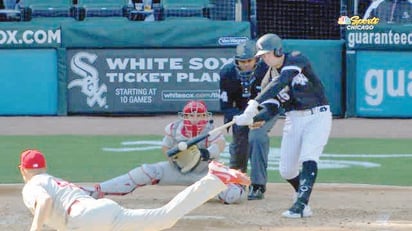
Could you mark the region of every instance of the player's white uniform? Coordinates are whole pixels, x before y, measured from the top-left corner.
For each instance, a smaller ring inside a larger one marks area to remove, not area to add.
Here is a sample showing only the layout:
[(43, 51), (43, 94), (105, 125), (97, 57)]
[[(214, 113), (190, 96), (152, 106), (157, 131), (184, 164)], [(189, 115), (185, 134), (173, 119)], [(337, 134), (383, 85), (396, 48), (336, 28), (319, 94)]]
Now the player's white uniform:
[(327, 143), (331, 128), (332, 119), (332, 115), (330, 111), (330, 107), (328, 105), (317, 107), (311, 110), (286, 112), (285, 122), (283, 130), (281, 148), (279, 169), (281, 176), (286, 179), (290, 179), (297, 176), (299, 173), (299, 169), (302, 162), (310, 160), (318, 162), (324, 147)]
[[(208, 161), (200, 161), (198, 165), (192, 170), (186, 173), (182, 173), (177, 165), (170, 160), (150, 164), (144, 164), (131, 170), (125, 174), (103, 182), (98, 185), (100, 192), (107, 195), (124, 195), (130, 193), (138, 187), (155, 184), (164, 185), (189, 185), (204, 177), (208, 172)], [(162, 146), (170, 148), (174, 147), (180, 142), (189, 140), (194, 137), (184, 135), (185, 132), (183, 120), (178, 120), (169, 124), (165, 128), (166, 135), (163, 137)], [(208, 149), (210, 154), (210, 159), (218, 160), (220, 155), (220, 151), (218, 147), (219, 140), (225, 142), (225, 138), (221, 132), (210, 136), (197, 144), (199, 149)], [(244, 193), (244, 188), (237, 185), (229, 184), (227, 190), (219, 194), (218, 198), (224, 202), (230, 204), (239, 202), (243, 199)], [(207, 123), (201, 134), (205, 134), (213, 129), (212, 123)], [(98, 197), (102, 195), (96, 193), (94, 196)]]
[[(101, 183), (100, 186), (101, 191), (110, 194), (125, 194), (133, 191), (136, 187), (153, 184), (166, 185), (190, 185), (207, 174), (208, 170), (208, 161), (202, 161), (191, 171), (185, 174), (181, 173), (178, 167), (170, 161), (163, 161), (151, 164), (145, 164), (130, 171), (126, 174)], [(188, 137), (183, 134), (183, 120), (178, 120), (167, 125), (165, 129), (166, 134), (162, 141), (162, 145), (171, 148), (175, 146), (180, 142), (189, 140), (192, 137)], [(210, 136), (197, 144), (200, 149), (205, 148), (209, 148), (215, 143), (220, 140), (225, 140), (222, 133), (218, 133), (218, 134)], [(208, 123), (202, 132), (202, 134), (208, 132), (213, 129), (213, 124)], [(213, 152), (210, 152), (212, 158), (218, 161), (220, 153), (217, 154)]]
[(161, 230), (169, 228), (175, 224), (179, 219), (189, 212), (213, 197), (226, 188), (226, 186), (220, 179), (213, 175), (208, 174), (199, 181), (182, 191), (163, 207), (154, 209), (126, 209), (110, 199), (101, 199), (97, 200), (87, 195), (85, 192), (75, 185), (54, 177), (45, 173), (34, 176), (25, 185), (22, 192), (24, 204), (32, 211), (34, 211), (36, 199), (46, 192), (53, 199), (52, 208), (46, 220), (46, 224), (52, 228), (61, 231), (69, 230), (84, 231), (104, 231), (131, 230), (135, 231), (152, 230)]
[[(274, 79), (270, 88), (261, 93), (260, 97), (255, 101), (255, 105), (267, 103), (267, 109), (271, 105), (273, 111), (275, 111), (273, 105), (279, 106), (280, 101), (285, 111), (286, 118), (283, 131), (280, 151), (279, 172), (282, 178), (286, 179), (292, 186), (297, 194), (297, 198), (292, 207), (281, 215), (288, 218), (297, 218), (311, 216), (312, 214), (308, 205), (310, 196), (317, 177), (318, 165), (319, 158), (323, 151), (324, 146), (327, 144), (332, 124), (332, 115), (324, 86), (320, 78), (316, 75), (308, 58), (303, 55), (298, 51), (275, 56), (283, 57), (282, 64), (277, 70), (280, 74), (279, 78)], [(259, 40), (259, 46), (269, 41), (274, 44), (281, 42), (277, 35), (271, 34), (263, 35)], [(272, 57), (270, 56), (264, 56), (265, 62), (270, 62)], [(246, 112), (256, 106), (248, 106), (245, 110)], [(254, 101), (250, 101), (249, 105), (253, 105)]]
[[(159, 184), (164, 185), (171, 185), (190, 184), (204, 176), (208, 171), (208, 161), (200, 161), (198, 165), (192, 171), (185, 174), (182, 174), (178, 168), (174, 164), (170, 162), (161, 162), (156, 165), (163, 170), (163, 176), (159, 179)], [(166, 134), (163, 139), (162, 145), (169, 148), (175, 147), (179, 142), (186, 141), (192, 138), (183, 135), (184, 128), (182, 119), (168, 124), (165, 128), (165, 132)], [(217, 143), (219, 141), (225, 141), (224, 137), (222, 133), (218, 133), (218, 134), (210, 136), (197, 144), (199, 149), (206, 149)], [(201, 133), (201, 134), (205, 134), (212, 130), (214, 126), (210, 123), (209, 122)], [(210, 152), (211, 156), (209, 157), (212, 159), (218, 160), (220, 156), (220, 152), (218, 153)]]
[[(126, 174), (101, 183), (100, 186), (101, 191), (110, 194), (123, 194), (131, 192), (137, 187), (154, 184), (165, 185), (190, 185), (207, 174), (208, 170), (208, 161), (202, 161), (191, 171), (185, 174), (181, 173), (178, 167), (170, 161), (163, 161), (151, 164), (145, 164), (130, 171)], [(183, 128), (183, 122), (179, 120), (167, 125), (165, 129), (166, 135), (163, 139), (163, 146), (170, 147), (170, 148), (175, 146), (180, 142), (190, 139), (182, 134)], [(224, 139), (223, 133), (220, 133), (209, 137), (197, 144), (199, 148), (208, 148), (217, 141)], [(206, 133), (213, 129), (213, 127), (209, 122), (201, 134)], [(210, 157), (218, 160), (220, 153)]]

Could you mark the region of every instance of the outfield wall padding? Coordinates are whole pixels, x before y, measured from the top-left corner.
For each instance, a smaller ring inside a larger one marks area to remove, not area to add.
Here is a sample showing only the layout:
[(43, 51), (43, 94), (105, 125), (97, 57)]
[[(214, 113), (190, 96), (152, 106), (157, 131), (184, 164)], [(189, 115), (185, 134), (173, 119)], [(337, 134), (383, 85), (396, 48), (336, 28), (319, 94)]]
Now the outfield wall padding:
[[(219, 103), (218, 74), (222, 65), (231, 61), (235, 53), (236, 44), (250, 37), (250, 24), (246, 22), (212, 21), (203, 19), (195, 20), (171, 20), (156, 22), (133, 22), (123, 18), (92, 18), (81, 22), (65, 18), (52, 20), (34, 19), (30, 22), (16, 22), (0, 24), (0, 43), (2, 52), (7, 52), (7, 62), (0, 60), (2, 81), (11, 83), (15, 86), (24, 86), (24, 92), (46, 92), (42, 96), (47, 98), (31, 98), (31, 105), (45, 105), (33, 107), (18, 107), (14, 105), (25, 105), (24, 99), (18, 98), (12, 103), (4, 99), (0, 115), (57, 115), (92, 114), (96, 115), (129, 114), (175, 113), (190, 99), (201, 99), (207, 101), (210, 111), (220, 112)], [(342, 116), (344, 112), (344, 91), (342, 63), (343, 41), (315, 40), (285, 40), (285, 51), (300, 50), (311, 60), (315, 70), (323, 81), (335, 116)], [(32, 71), (21, 73), (15, 73), (22, 65)], [(6, 99), (12, 92), (2, 91), (2, 98)], [(46, 58), (37, 56), (44, 53), (54, 55)], [(43, 81), (33, 85), (33, 79)], [(49, 85), (44, 85), (44, 79), (48, 81)]]

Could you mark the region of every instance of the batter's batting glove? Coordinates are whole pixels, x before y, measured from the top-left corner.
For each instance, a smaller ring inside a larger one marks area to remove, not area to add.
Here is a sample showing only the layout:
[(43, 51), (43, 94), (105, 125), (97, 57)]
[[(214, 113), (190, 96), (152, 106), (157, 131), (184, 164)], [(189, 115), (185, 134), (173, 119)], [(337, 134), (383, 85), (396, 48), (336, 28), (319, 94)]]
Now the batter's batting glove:
[(253, 124), (253, 116), (250, 116), (246, 114), (242, 114), (238, 116), (234, 116), (234, 120), (236, 125), (241, 126), (248, 126)]
[(199, 149), (199, 150), (201, 154), (201, 160), (204, 161), (208, 161), (210, 158), (210, 154), (209, 150), (205, 149)]
[(248, 105), (245, 110), (242, 114), (238, 116), (234, 116), (234, 120), (237, 126), (248, 126), (253, 124), (253, 118), (257, 115), (259, 111), (258, 108), (259, 104), (257, 101), (253, 100), (249, 100), (248, 103)]

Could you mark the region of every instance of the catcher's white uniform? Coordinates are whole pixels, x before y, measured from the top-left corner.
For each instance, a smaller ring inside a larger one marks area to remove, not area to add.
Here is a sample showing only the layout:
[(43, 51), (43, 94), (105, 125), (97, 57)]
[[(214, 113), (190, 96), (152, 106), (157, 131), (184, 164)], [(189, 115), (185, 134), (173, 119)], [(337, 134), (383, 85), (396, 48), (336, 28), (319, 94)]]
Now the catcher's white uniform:
[[(208, 161), (200, 161), (190, 172), (182, 173), (180, 168), (171, 160), (149, 164), (145, 164), (129, 171), (128, 173), (103, 182), (96, 186), (99, 193), (92, 193), (93, 197), (97, 198), (106, 195), (124, 195), (133, 191), (138, 187), (155, 184), (164, 185), (190, 185), (206, 175), (208, 171)], [(168, 124), (165, 128), (165, 135), (162, 142), (163, 147), (170, 148), (176, 146), (179, 142), (186, 141), (193, 138), (185, 134), (185, 132), (183, 120), (178, 120)], [(217, 146), (219, 141), (225, 143), (225, 139), (222, 133), (210, 136), (197, 144), (199, 149), (208, 149), (210, 154), (210, 158), (218, 161), (220, 154), (219, 148)], [(229, 204), (239, 202), (244, 197), (244, 188), (234, 185), (229, 184), (227, 192), (222, 192), (219, 197), (222, 201)], [(201, 133), (207, 133), (215, 127), (211, 123), (207, 123)]]
[[(134, 169), (123, 175), (104, 182), (100, 183), (100, 190), (106, 194), (116, 195), (117, 194), (121, 195), (126, 194), (141, 186), (154, 184), (165, 185), (190, 185), (207, 174), (208, 170), (208, 161), (200, 161), (198, 165), (188, 173), (182, 173), (178, 167), (171, 161), (164, 161), (151, 164), (144, 164)], [(166, 134), (162, 142), (164, 147), (173, 147), (182, 141), (186, 141), (191, 138), (185, 136), (182, 132), (183, 130), (183, 124), (182, 120), (178, 120), (167, 125), (165, 129)], [(211, 136), (198, 143), (199, 148), (206, 148), (214, 149), (213, 145), (219, 140), (224, 140), (224, 136), (220, 133), (214, 136)], [(206, 133), (213, 129), (213, 125), (209, 123), (202, 132)], [(220, 153), (216, 153), (210, 152), (212, 158), (217, 159), (219, 158)]]
[(24, 204), (34, 213), (37, 198), (41, 198), (45, 195), (49, 195), (53, 203), (51, 210), (47, 215), (45, 223), (52, 228), (58, 230), (97, 231), (122, 230), (160, 230), (172, 227), (179, 219), (189, 212), (213, 197), (226, 188), (225, 184), (215, 175), (208, 174), (201, 179), (178, 194), (169, 203), (162, 207), (154, 209), (127, 209), (122, 207), (114, 201), (105, 198), (97, 200), (91, 197), (77, 186), (45, 173), (32, 177), (25, 185), (22, 192)]

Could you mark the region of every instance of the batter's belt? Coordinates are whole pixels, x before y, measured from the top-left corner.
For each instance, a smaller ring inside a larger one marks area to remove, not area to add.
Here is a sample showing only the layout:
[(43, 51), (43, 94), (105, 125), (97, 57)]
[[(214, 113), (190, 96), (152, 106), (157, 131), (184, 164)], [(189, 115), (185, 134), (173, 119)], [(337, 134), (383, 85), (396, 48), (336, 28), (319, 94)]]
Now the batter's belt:
[(330, 106), (328, 105), (323, 105), (321, 106), (315, 107), (310, 109), (302, 110), (297, 110), (291, 111), (284, 113), (288, 116), (308, 116), (319, 113), (330, 111)]

